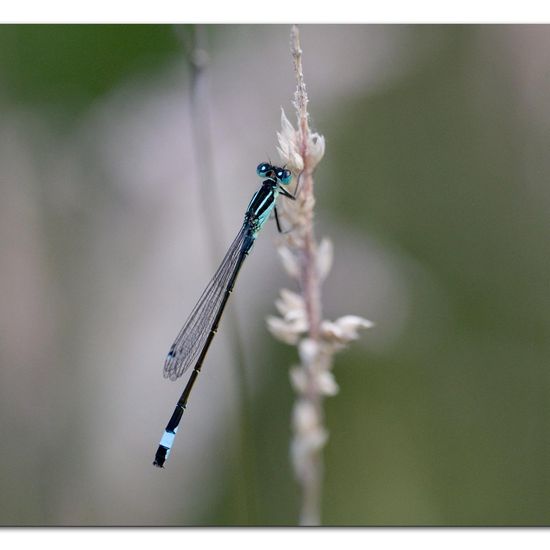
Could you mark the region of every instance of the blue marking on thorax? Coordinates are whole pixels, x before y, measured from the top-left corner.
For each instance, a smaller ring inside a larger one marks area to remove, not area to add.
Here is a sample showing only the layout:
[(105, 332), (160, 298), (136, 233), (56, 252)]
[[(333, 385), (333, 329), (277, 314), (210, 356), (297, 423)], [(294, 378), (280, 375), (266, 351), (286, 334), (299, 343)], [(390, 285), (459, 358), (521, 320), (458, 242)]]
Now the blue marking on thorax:
[(268, 180), (266, 180), (261, 188), (253, 196), (248, 206), (245, 219), (249, 223), (252, 230), (252, 234), (255, 238), (269, 217), (275, 206), (277, 196), (279, 192), (275, 183)]
[[(261, 212), (258, 216), (258, 231), (261, 229), (269, 217), (275, 206), (278, 193), (274, 188), (272, 196), (266, 197), (256, 212)], [(271, 200), (270, 204), (262, 211), (260, 210), (268, 200)]]
[(251, 207), (255, 200), (259, 192), (260, 191), (256, 191), (252, 197), (247, 207), (247, 212), (249, 212), (251, 208)]

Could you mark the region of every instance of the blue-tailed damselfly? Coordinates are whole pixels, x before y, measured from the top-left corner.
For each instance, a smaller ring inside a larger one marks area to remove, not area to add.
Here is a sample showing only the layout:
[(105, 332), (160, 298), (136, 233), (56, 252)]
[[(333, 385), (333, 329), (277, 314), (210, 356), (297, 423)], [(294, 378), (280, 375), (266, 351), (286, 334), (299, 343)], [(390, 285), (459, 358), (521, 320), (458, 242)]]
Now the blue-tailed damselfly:
[(157, 450), (153, 464), (162, 468), (167, 459), (173, 444), (175, 436), (193, 386), (200, 371), (208, 349), (216, 332), (226, 304), (235, 284), (240, 268), (251, 249), (259, 232), (273, 211), (279, 231), (281, 231), (276, 208), (276, 201), (279, 193), (291, 199), (296, 198), (282, 186), (290, 184), (292, 178), (290, 170), (274, 166), (269, 163), (261, 163), (257, 168), (258, 176), (265, 178), (260, 189), (254, 194), (247, 208), (242, 226), (213, 277), (198, 301), (170, 349), (164, 365), (164, 377), (175, 380), (182, 376), (193, 363), (194, 368), (164, 432)]

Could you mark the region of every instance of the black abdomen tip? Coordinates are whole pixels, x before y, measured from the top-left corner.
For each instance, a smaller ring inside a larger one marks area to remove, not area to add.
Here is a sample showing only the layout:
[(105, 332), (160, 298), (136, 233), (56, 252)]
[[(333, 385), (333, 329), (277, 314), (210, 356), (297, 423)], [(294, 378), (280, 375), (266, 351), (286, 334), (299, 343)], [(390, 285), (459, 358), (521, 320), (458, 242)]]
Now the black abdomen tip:
[(153, 464), (155, 466), (161, 468), (163, 468), (166, 458), (168, 449), (164, 446), (160, 445), (157, 450)]

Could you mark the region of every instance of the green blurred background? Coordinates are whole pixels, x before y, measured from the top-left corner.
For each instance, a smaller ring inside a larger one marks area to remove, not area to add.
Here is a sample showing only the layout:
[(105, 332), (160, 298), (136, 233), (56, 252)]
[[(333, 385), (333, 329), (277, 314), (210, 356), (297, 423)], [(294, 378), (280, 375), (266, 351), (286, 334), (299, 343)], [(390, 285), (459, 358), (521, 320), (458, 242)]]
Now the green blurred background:
[[(182, 386), (162, 379), (162, 363), (168, 347), (240, 225), (247, 202), (257, 186), (256, 164), (275, 155), (281, 105), (291, 119), (294, 87), (288, 26), (211, 26), (204, 28), (209, 55), (203, 99), (208, 108), (202, 129), (210, 136), (213, 157), (206, 194), (192, 131), (191, 74), (186, 48), (196, 29), (161, 25), (0, 26), (0, 430), (0, 525), (296, 525), (301, 498), (289, 462), (290, 419), (294, 398), (287, 371), (296, 360), (295, 349), (273, 341), (264, 324), (281, 287), (294, 288), (277, 260), (275, 228), (266, 228), (242, 274), (227, 319), (210, 353), (165, 472), (151, 467), (154, 450)], [(543, 26), (304, 26), (300, 30), (313, 126), (326, 137), (327, 152), (317, 174), (317, 237), (330, 236), (335, 246), (334, 267), (324, 286), (323, 311), (330, 320), (353, 312), (377, 323), (336, 359), (335, 374), (341, 393), (325, 402), (330, 439), (326, 448), (322, 522), (327, 525), (548, 525), (550, 516), (549, 390), (550, 386), (550, 199), (548, 146), (550, 134), (550, 28)], [(241, 348), (251, 403), (248, 434), (242, 438), (242, 390), (235, 362)], [(238, 325), (237, 345), (227, 325)]]

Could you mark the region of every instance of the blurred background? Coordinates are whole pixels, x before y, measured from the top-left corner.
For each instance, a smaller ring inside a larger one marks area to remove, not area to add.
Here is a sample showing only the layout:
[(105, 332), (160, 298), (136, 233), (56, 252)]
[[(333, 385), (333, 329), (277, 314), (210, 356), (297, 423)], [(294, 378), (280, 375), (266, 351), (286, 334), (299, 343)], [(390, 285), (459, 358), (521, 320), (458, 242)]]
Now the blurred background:
[[(281, 287), (295, 288), (277, 259), (275, 224), (267, 225), (241, 274), (229, 309), (201, 374), (165, 471), (151, 465), (158, 441), (184, 384), (164, 380), (161, 369), (167, 350), (239, 228), (246, 205), (258, 185), (255, 166), (270, 157), (275, 162), (281, 107), (294, 119), (291, 101), (295, 87), (287, 26), (208, 26), (200, 32), (209, 55), (200, 96), (202, 133), (211, 140), (212, 163), (201, 167), (193, 130), (192, 74), (189, 52), (196, 28), (164, 26), (28, 26), (0, 26), (0, 436), (0, 525), (296, 525), (301, 498), (289, 462), (290, 418), (294, 397), (287, 378), (296, 350), (271, 339), (264, 324)], [(324, 318), (356, 313), (377, 323), (336, 359), (335, 372), (341, 393), (325, 402), (330, 439), (325, 451), (323, 522), (327, 525), (546, 525), (550, 517), (550, 235), (549, 230), (550, 28), (545, 26), (305, 26), (301, 36), (313, 127), (326, 137), (327, 151), (316, 177), (316, 237), (330, 236), (335, 248), (334, 267), (324, 286)], [(236, 360), (244, 366), (249, 397), (248, 428), (243, 437), (243, 390)]]

